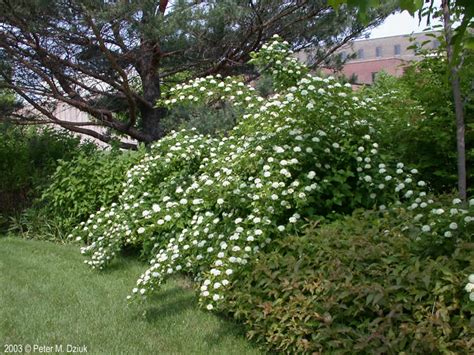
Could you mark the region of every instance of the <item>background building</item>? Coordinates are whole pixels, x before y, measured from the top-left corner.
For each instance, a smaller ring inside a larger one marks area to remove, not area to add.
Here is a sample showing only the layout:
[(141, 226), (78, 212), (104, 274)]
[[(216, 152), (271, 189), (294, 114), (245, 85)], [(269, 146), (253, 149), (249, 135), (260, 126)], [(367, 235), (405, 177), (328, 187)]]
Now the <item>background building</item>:
[[(340, 55), (342, 60), (347, 60), (341, 71), (336, 71), (328, 69), (324, 69), (325, 73), (343, 75), (349, 79), (353, 78), (355, 83), (360, 84), (370, 84), (374, 81), (376, 74), (382, 71), (394, 76), (400, 76), (404, 73), (404, 68), (409, 62), (421, 59), (416, 53), (415, 48), (409, 48), (423, 45), (425, 49), (436, 49), (439, 45), (439, 41), (435, 38), (440, 32), (433, 31), (431, 32), (425, 32), (408, 35), (399, 35), (379, 38), (358, 40), (345, 45), (338, 49), (335, 53)], [(307, 53), (301, 53), (297, 56), (303, 60), (308, 60), (309, 56)]]
[(369, 84), (373, 82), (377, 73), (383, 71), (394, 76), (401, 76), (407, 63), (415, 60), (419, 60), (419, 56), (416, 55), (416, 49), (407, 47), (419, 47), (423, 42), (424, 48), (431, 49), (436, 49), (439, 45), (439, 41), (432, 36), (437, 32), (430, 32), (426, 33), (418, 33), (410, 35), (403, 35), (354, 41), (352, 44), (341, 47), (338, 53), (341, 54), (342, 59), (349, 58), (349, 59), (342, 69), (341, 73), (349, 78), (356, 77), (356, 83), (365, 84)]

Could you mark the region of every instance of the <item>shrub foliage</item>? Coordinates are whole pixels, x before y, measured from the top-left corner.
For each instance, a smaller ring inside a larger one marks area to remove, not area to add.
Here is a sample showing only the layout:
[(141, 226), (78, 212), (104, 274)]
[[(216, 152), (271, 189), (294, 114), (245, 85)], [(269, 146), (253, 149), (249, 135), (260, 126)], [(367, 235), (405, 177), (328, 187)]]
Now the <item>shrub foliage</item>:
[(274, 249), (251, 261), (238, 284), (229, 291), (228, 308), (248, 326), (250, 337), (260, 342), (269, 350), (284, 351), (288, 353), (401, 353), (467, 353), (474, 345), (473, 316), (474, 304), (469, 302), (461, 286), (465, 281), (465, 276), (473, 267), (472, 255), (474, 251), (474, 243), (462, 243), (451, 256), (422, 257), (412, 248), (413, 242), (400, 228), (397, 219), (371, 212), (360, 214), (317, 229), (311, 224), (301, 236), (292, 236), (276, 241)]
[(78, 151), (91, 152), (95, 150), (92, 144), (82, 144), (78, 138), (67, 133), (45, 129), (36, 129), (29, 127), (17, 127), (2, 123), (0, 127), (0, 136), (2, 143), (0, 147), (0, 214), (8, 223), (8, 218), (16, 215), (31, 205), (32, 201), (39, 196), (41, 189), (49, 184), (51, 175), (54, 171), (59, 160), (71, 160)]
[[(228, 101), (244, 110), (243, 116), (229, 136), (217, 139), (186, 131), (175, 133), (156, 143), (140, 162), (130, 170), (117, 203), (103, 207), (74, 230), (75, 237), (88, 243), (83, 252), (92, 258), (87, 262), (92, 266), (102, 268), (112, 260), (115, 253), (125, 244), (138, 244), (151, 259), (151, 266), (140, 278), (135, 293), (146, 294), (176, 271), (184, 270), (193, 273), (203, 286), (202, 299), (210, 309), (218, 304), (233, 272), (273, 239), (299, 229), (304, 218), (350, 212), (357, 207), (371, 208), (377, 206), (383, 209), (394, 203), (407, 202), (410, 209), (428, 212), (435, 202), (428, 197), (426, 183), (418, 177), (418, 172), (384, 157), (371, 135), (377, 127), (371, 123), (381, 119), (371, 97), (363, 100), (352, 93), (349, 85), (343, 86), (331, 78), (322, 79), (305, 73), (306, 69), (290, 56), (287, 44), (276, 40), (255, 55), (254, 61), (259, 65), (274, 64), (271, 70), (279, 93), (266, 100), (259, 96), (254, 89), (233, 78), (205, 77), (172, 89), (173, 98), (165, 101), (163, 105), (188, 105), (208, 103), (218, 100)], [(471, 224), (471, 217), (465, 208), (454, 206), (456, 213), (437, 222), (429, 217), (416, 219), (413, 224), (428, 238), (433, 238), (437, 244), (458, 239)]]
[[(197, 79), (171, 89), (169, 98), (158, 104), (166, 107), (226, 104), (241, 112), (233, 129), (221, 138), (202, 135), (193, 130), (174, 132), (153, 145), (137, 164), (129, 169), (116, 201), (107, 203), (74, 228), (71, 237), (84, 242), (82, 253), (88, 257), (85, 262), (92, 267), (101, 269), (109, 265), (124, 246), (130, 245), (140, 248), (151, 263), (141, 276), (129, 299), (145, 298), (171, 275), (181, 271), (192, 275), (199, 286), (200, 303), (208, 310), (227, 308), (229, 290), (239, 286), (242, 278), (250, 275), (248, 265), (278, 246), (278, 239), (287, 244), (288, 235), (300, 235), (307, 221), (335, 219), (358, 208), (370, 209), (374, 208), (396, 214), (401, 207), (410, 213), (403, 226), (404, 238), (428, 256), (455, 250), (473, 238), (474, 199), (468, 206), (455, 199), (446, 204), (430, 197), (429, 187), (416, 169), (410, 169), (381, 148), (376, 139), (384, 118), (379, 115), (380, 104), (377, 99), (353, 93), (349, 85), (342, 85), (332, 78), (322, 78), (309, 74), (305, 67), (292, 58), (287, 44), (276, 38), (255, 55), (253, 60), (256, 65), (269, 70), (276, 93), (267, 98), (261, 97), (256, 90), (235, 78), (209, 77)], [(361, 329), (348, 337), (362, 339), (368, 328), (384, 327), (391, 321), (384, 311), (377, 313), (378, 304), (389, 300), (378, 297), (384, 291), (378, 287), (384, 272), (389, 272), (389, 280), (395, 280), (389, 259), (374, 266), (374, 280), (367, 291), (358, 290), (371, 310), (360, 309), (360, 299), (351, 310), (351, 316), (362, 321)], [(368, 260), (359, 259), (366, 268), (382, 249), (376, 243), (368, 252)], [(325, 279), (330, 270), (315, 271), (310, 268), (298, 272), (321, 276), (320, 283), (333, 282)], [(282, 349), (302, 346), (295, 335), (295, 339), (282, 341)], [(370, 316), (380, 317), (381, 324), (370, 324), (364, 317), (365, 311)], [(317, 341), (329, 339), (321, 325), (321, 333)], [(325, 323), (325, 313), (320, 312), (317, 321)], [(426, 290), (435, 285), (430, 281), (424, 283)], [(435, 269), (435, 265), (426, 260), (426, 266)], [(415, 263), (407, 266), (409, 271), (417, 267)], [(363, 283), (370, 275), (359, 278)], [(417, 280), (403, 282), (413, 285)], [(458, 276), (452, 284), (461, 282)], [(407, 270), (399, 269), (401, 276)], [(465, 285), (458, 284), (458, 291)]]

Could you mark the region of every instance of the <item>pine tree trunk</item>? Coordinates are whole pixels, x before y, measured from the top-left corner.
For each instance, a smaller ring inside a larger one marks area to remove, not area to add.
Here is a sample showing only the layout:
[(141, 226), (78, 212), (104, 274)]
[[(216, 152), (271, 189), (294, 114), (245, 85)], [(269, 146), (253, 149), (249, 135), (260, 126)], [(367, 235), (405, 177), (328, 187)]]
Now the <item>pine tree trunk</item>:
[(142, 129), (145, 134), (149, 136), (149, 142), (157, 140), (163, 137), (164, 133), (161, 122), (162, 118), (166, 115), (166, 110), (162, 108), (156, 108), (155, 106), (157, 102), (161, 97), (161, 93), (160, 80), (158, 71), (160, 58), (157, 43), (149, 43), (144, 41), (142, 48), (142, 56), (140, 60), (139, 71), (142, 83), (144, 99), (149, 103), (149, 107), (143, 106), (140, 108), (142, 121)]

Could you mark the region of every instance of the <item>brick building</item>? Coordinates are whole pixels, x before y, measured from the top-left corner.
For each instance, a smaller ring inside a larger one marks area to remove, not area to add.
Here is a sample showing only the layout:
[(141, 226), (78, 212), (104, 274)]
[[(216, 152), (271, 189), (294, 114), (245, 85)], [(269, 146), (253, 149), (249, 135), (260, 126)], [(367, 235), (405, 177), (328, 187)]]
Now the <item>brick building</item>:
[[(382, 71), (394, 76), (401, 76), (407, 63), (416, 60), (420, 58), (415, 54), (415, 50), (408, 47), (424, 44), (424, 48), (429, 49), (434, 49), (439, 46), (439, 42), (428, 34), (439, 34), (436, 32), (423, 32), (410, 35), (401, 35), (371, 39), (357, 40), (341, 47), (336, 53), (341, 55), (341, 59), (348, 59), (342, 70), (335, 74), (342, 74), (348, 78), (356, 78), (355, 82), (359, 84), (371, 84), (374, 80), (376, 74)], [(297, 56), (305, 61), (308, 57), (307, 54), (301, 53)], [(325, 72), (333, 74), (333, 71), (326, 69)]]

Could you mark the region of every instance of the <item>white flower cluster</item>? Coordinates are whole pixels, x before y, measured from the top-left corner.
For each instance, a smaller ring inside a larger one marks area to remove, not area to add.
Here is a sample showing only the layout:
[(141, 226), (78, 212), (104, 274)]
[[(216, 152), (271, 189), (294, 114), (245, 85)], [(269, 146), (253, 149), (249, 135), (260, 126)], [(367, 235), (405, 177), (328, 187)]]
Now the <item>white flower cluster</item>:
[(198, 78), (187, 83), (178, 85), (170, 89), (173, 98), (160, 101), (160, 104), (166, 106), (190, 104), (202, 104), (213, 105), (217, 100), (224, 101), (229, 101), (235, 108), (240, 106), (247, 110), (251, 110), (255, 108), (264, 101), (252, 86), (246, 85), (241, 81), (231, 77), (223, 79), (219, 74), (215, 76), (209, 76), (202, 78)]
[(469, 299), (474, 302), (474, 274), (470, 274), (472, 275), (469, 275), (468, 282), (465, 287), (466, 292), (470, 293), (469, 294)]
[(302, 76), (308, 72), (308, 68), (297, 60), (293, 55), (293, 51), (289, 49), (289, 43), (285, 41), (281, 41), (281, 39), (278, 35), (274, 35), (272, 41), (267, 44), (264, 44), (258, 52), (253, 54), (251, 62), (263, 68), (269, 67), (273, 80), (274, 85), (278, 89), (283, 89), (296, 84), (296, 83)]
[(278, 93), (263, 101), (252, 89), (231, 78), (209, 77), (195, 80), (171, 90), (174, 96), (163, 104), (168, 105), (188, 102), (209, 103), (209, 98), (227, 100), (244, 107), (242, 118), (228, 136), (217, 139), (186, 131), (175, 132), (156, 143), (140, 162), (128, 171), (121, 195), (116, 203), (102, 208), (74, 230), (73, 235), (87, 244), (81, 251), (90, 258), (85, 262), (95, 268), (103, 268), (111, 261), (123, 245), (138, 245), (150, 259), (150, 266), (140, 277), (129, 298), (138, 295), (145, 296), (176, 272), (191, 273), (200, 285), (200, 300), (207, 309), (215, 309), (225, 297), (226, 289), (235, 282), (247, 263), (276, 238), (300, 231), (306, 218), (336, 212), (346, 213), (357, 207), (386, 209), (401, 204), (421, 215), (414, 222), (426, 235), (450, 231), (444, 238), (454, 239), (468, 228), (472, 228), (470, 210), (461, 208), (456, 200), (447, 220), (435, 202), (429, 199), (424, 181), (417, 179), (417, 171), (408, 169), (403, 164), (384, 161), (379, 153), (379, 145), (372, 139), (373, 128), (370, 122), (378, 116), (371, 99), (357, 98), (349, 86), (342, 85), (332, 78), (322, 78), (306, 74), (306, 68), (290, 59), (287, 45), (277, 39), (253, 57), (257, 63), (265, 60), (276, 63), (274, 75), (284, 77), (293, 66), (294, 85), (282, 87)]

